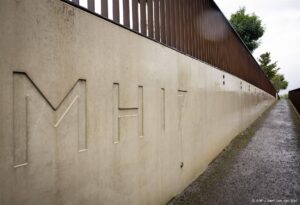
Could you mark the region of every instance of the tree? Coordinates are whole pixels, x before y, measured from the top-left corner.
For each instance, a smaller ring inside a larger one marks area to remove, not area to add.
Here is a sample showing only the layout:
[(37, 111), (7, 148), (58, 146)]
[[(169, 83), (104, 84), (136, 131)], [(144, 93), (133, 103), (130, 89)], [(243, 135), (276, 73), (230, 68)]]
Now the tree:
[(271, 57), (270, 52), (266, 52), (266, 53), (261, 54), (259, 60), (258, 58), (261, 67), (264, 72), (269, 80), (270, 80), (276, 75), (279, 70), (279, 68), (277, 68), (277, 62), (275, 62), (271, 63)]
[(277, 62), (273, 62), (273, 64), (271, 60), (271, 56), (270, 52), (266, 52), (266, 53), (261, 54), (259, 60), (258, 58), (261, 67), (264, 72), (265, 73), (267, 78), (270, 80), (274, 87), (277, 93), (281, 90), (287, 89), (288, 83), (285, 79), (284, 75), (278, 73), (278, 72), (280, 69), (281, 68), (277, 67)]
[(241, 38), (250, 51), (253, 52), (259, 45), (260, 44), (259, 39), (263, 36), (265, 29), (262, 25), (260, 18), (253, 13), (251, 14), (246, 14), (246, 10), (244, 6), (235, 13), (231, 15), (230, 22)]
[(274, 86), (274, 89), (275, 87), (277, 93), (279, 93), (280, 90), (283, 90), (287, 88), (288, 84), (289, 83), (285, 80), (284, 75), (280, 74), (276, 74), (271, 80), (271, 81)]

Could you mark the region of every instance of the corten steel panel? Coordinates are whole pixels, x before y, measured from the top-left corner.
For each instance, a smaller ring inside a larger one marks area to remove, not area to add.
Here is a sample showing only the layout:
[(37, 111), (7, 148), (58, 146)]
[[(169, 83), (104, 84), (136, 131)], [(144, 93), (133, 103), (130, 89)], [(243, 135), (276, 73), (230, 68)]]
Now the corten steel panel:
[(182, 50), (181, 47), (181, 21), (182, 17), (181, 19), (181, 10), (180, 6), (181, 0), (177, 0), (176, 4), (177, 16), (176, 15), (177, 21), (177, 28), (178, 26), (177, 31), (177, 48), (180, 52)]
[(188, 55), (192, 55), (191, 39), (191, 32), (192, 34), (191, 29), (191, 7), (190, 9), (191, 5), (191, 0), (187, 0), (187, 5), (186, 3), (187, 9), (187, 40), (188, 48), (187, 53)]
[[(214, 62), (215, 61), (215, 57), (216, 55), (214, 49), (214, 36), (211, 35), (214, 34), (215, 21), (214, 16), (211, 12), (212, 12), (212, 7), (211, 9), (210, 1), (207, 1), (208, 20), (209, 23), (210, 21), (211, 23), (211, 26), (208, 27), (209, 31), (208, 36), (210, 48), (210, 63)], [(210, 22), (209, 24), (207, 23), (206, 27), (207, 26), (210, 24)]]
[(183, 19), (182, 25), (183, 35), (183, 47), (182, 51), (185, 53), (187, 53), (187, 26), (186, 28), (187, 20), (187, 11), (186, 2), (184, 2), (182, 3)]
[(148, 36), (151, 38), (153, 38), (153, 0), (149, 0), (147, 1), (148, 11)]
[(192, 18), (193, 16), (192, 20), (193, 36), (193, 43), (194, 47), (193, 49), (194, 53), (194, 57), (197, 57), (198, 53), (197, 55), (197, 44), (196, 29), (196, 6), (195, 8), (196, 4), (196, 1), (192, 1)]
[(182, 32), (182, 49), (183, 53), (187, 53), (188, 51), (188, 44), (187, 27), (188, 20), (187, 13), (187, 8), (186, 1), (184, 0), (181, 1), (182, 18), (181, 28)]
[[(218, 39), (218, 43), (222, 44), (224, 43), (225, 33), (224, 35), (225, 24), (223, 23), (221, 24), (220, 25), (220, 38)], [(221, 47), (219, 50), (220, 53), (218, 57), (219, 57), (219, 59), (218, 63), (219, 67), (220, 67), (224, 66), (222, 64), (222, 60), (224, 57), (223, 53), (224, 51), (224, 47)], [(218, 19), (220, 22), (224, 22), (222, 20), (222, 17), (220, 13), (217, 13), (218, 17)]]
[(95, 11), (95, 0), (88, 0), (87, 4), (88, 2), (88, 9), (93, 12)]
[(108, 18), (108, 0), (101, 0), (101, 15), (106, 18)]
[(184, 6), (185, 2), (184, 0), (180, 0), (179, 3), (180, 20), (180, 49), (184, 54), (185, 52), (184, 43), (185, 45), (184, 37), (185, 21), (184, 10)]
[(203, 26), (203, 10), (204, 12), (203, 5), (203, 1), (199, 1), (199, 5), (200, 11), (199, 11), (200, 13), (198, 17), (199, 21), (199, 29), (200, 45), (201, 45), (200, 50), (200, 54), (201, 54), (200, 56), (203, 61), (205, 61), (207, 59), (206, 50), (204, 49), (205, 47), (204, 31)]
[(175, 33), (175, 28), (174, 13), (174, 4), (173, 0), (171, 0), (169, 5), (170, 7), (170, 32), (171, 36), (170, 34), (171, 39), (170, 37), (171, 43), (171, 47), (173, 47), (174, 48), (176, 44)]
[(196, 14), (195, 18), (196, 18), (195, 24), (196, 28), (195, 34), (196, 36), (196, 40), (197, 42), (196, 41), (197, 57), (199, 59), (201, 59), (200, 52), (200, 41), (199, 26), (199, 17), (198, 19), (200, 11), (199, 6), (199, 1), (196, 1), (195, 6), (196, 10)]
[(79, 0), (73, 0), (72, 2), (75, 4), (79, 5)]
[(204, 61), (205, 61), (209, 63), (210, 63), (210, 44), (208, 39), (207, 38), (207, 29), (205, 27), (207, 24), (208, 19), (207, 10), (208, 10), (207, 7), (207, 2), (205, 1), (203, 1), (203, 10), (202, 21), (204, 36), (204, 45), (203, 49), (205, 50), (205, 57)]
[(119, 6), (119, 0), (113, 0), (113, 21), (117, 23), (121, 22), (120, 21)]
[(140, 13), (141, 17), (141, 33), (146, 36), (147, 32), (146, 25), (146, 0), (140, 0), (140, 11), (141, 15)]
[(132, 0), (132, 14), (133, 30), (137, 32), (138, 32), (138, 28), (139, 30), (138, 25), (139, 27), (138, 22), (138, 1), (136, 0)]
[(130, 28), (130, 24), (129, 9), (129, 0), (123, 0), (123, 14), (124, 26), (128, 28)]
[(205, 59), (204, 42), (203, 37), (202, 24), (203, 6), (203, 2), (201, 1), (197, 1), (198, 3), (199, 12), (198, 17), (198, 23), (199, 39), (199, 45), (200, 59), (204, 60)]
[[(210, 36), (212, 29), (211, 27), (206, 28), (210, 30), (209, 32), (211, 32), (207, 34), (208, 41), (209, 47), (209, 59), (208, 59), (210, 64), (214, 63), (213, 62), (214, 55), (213, 50), (213, 46), (212, 41)], [(206, 9), (208, 13), (209, 14), (206, 14), (207, 21), (206, 26), (210, 25), (209, 24), (208, 22), (211, 22), (211, 24), (214, 24), (213, 19), (212, 20), (210, 13), (209, 13), (210, 11), (209, 2), (210, 1), (206, 0)]]
[(193, 16), (192, 15), (192, 1), (194, 0), (189, 0), (188, 6), (189, 12), (188, 10), (189, 20), (189, 39), (190, 49), (189, 53), (192, 57), (193, 55), (193, 48), (194, 50), (193, 45), (194, 45), (193, 42), (193, 36), (192, 23), (193, 25), (192, 20)]
[(179, 17), (180, 19), (179, 10), (179, 0), (173, 0), (174, 6), (174, 17), (175, 33), (175, 46), (177, 50), (180, 50), (180, 22)]
[[(214, 2), (210, 0), (133, 0), (132, 3), (132, 20), (133, 26), (132, 30), (138, 31), (138, 1), (140, 2), (141, 17), (141, 34), (146, 36), (148, 26), (148, 37), (153, 39), (155, 36), (155, 40), (195, 58), (206, 62), (238, 77), (268, 92), (276, 97), (276, 92), (273, 86), (262, 71), (258, 64), (247, 48)], [(123, 0), (124, 27), (130, 28), (129, 5), (129, 0)], [(114, 22), (119, 23), (118, 4), (118, 0), (113, 0)], [(101, 0), (102, 9), (100, 14), (107, 19), (107, 0)], [(88, 0), (88, 9), (94, 13), (94, 0)], [(73, 0), (72, 3), (78, 6), (78, 0)], [(148, 12), (144, 12), (147, 8)], [(148, 18), (145, 17), (148, 13)]]
[(198, 58), (197, 40), (197, 33), (196, 22), (197, 14), (196, 5), (196, 1), (192, 1), (193, 5), (192, 4), (193, 12), (193, 28), (194, 32), (193, 30), (194, 46), (194, 57), (197, 58)]
[(187, 55), (189, 52), (189, 43), (188, 28), (189, 21), (188, 14), (188, 3), (186, 0), (183, 7), (184, 11), (184, 45), (185, 49), (184, 51)]
[(195, 38), (194, 23), (194, 8), (193, 4), (194, 0), (191, 0), (190, 5), (190, 10), (191, 8), (190, 12), (191, 18), (190, 24), (191, 22), (191, 36), (192, 46), (192, 50), (191, 54), (194, 58), (195, 56)]
[(154, 16), (155, 32), (155, 40), (159, 42), (160, 42), (160, 26), (159, 19), (160, 19), (159, 12), (160, 14), (159, 7), (159, 0), (154, 0)]
[(171, 37), (170, 22), (170, 0), (165, 0), (166, 10), (165, 8), (166, 14), (166, 25), (165, 23), (166, 29), (166, 42), (167, 46), (171, 46)]
[(160, 27), (161, 31), (161, 43), (165, 44), (166, 42), (166, 38), (165, 23), (165, 0), (160, 0), (160, 17), (161, 29)]
[[(215, 25), (214, 25), (212, 30), (215, 36), (214, 36), (212, 41), (213, 47), (214, 58), (213, 61), (218, 65), (219, 49), (217, 48), (219, 37), (219, 31), (216, 29), (219, 29), (217, 14), (215, 12), (213, 16), (213, 18), (212, 16)], [(211, 12), (214, 12), (214, 10), (212, 6), (211, 8)]]
[(289, 98), (291, 102), (292, 102), (294, 106), (297, 110), (300, 115), (300, 87), (299, 89), (293, 90), (289, 92)]
[[(228, 71), (235, 75), (238, 75), (239, 74), (238, 69), (239, 64), (240, 66), (240, 58), (238, 58), (238, 53), (240, 53), (236, 50), (238, 49), (232, 49), (233, 53), (232, 52), (231, 59), (232, 57), (231, 61), (233, 61), (233, 60), (237, 62), (233, 65), (229, 67), (231, 67), (231, 69), (232, 70)], [(237, 42), (235, 40), (233, 35), (231, 35), (230, 44), (230, 48), (233, 48), (237, 46), (237, 44), (236, 46)]]
[(173, 3), (174, 7), (173, 5), (174, 13), (174, 35), (175, 33), (174, 38), (174, 46), (178, 51), (179, 49), (179, 44), (180, 32), (179, 34), (180, 28), (179, 16), (178, 9), (179, 5), (178, 4), (178, 0), (174, 0)]
[(194, 56), (194, 37), (193, 22), (193, 6), (192, 4), (193, 0), (190, 0), (189, 5), (189, 13), (190, 19), (189, 23), (190, 31), (189, 29), (190, 33), (190, 44), (191, 48), (190, 53), (191, 56)]
[(193, 4), (194, 0), (191, 0), (190, 4), (191, 14), (190, 13), (191, 17), (191, 41), (192, 49), (192, 53), (191, 53), (194, 58), (195, 54), (195, 37), (194, 32), (195, 34), (194, 23), (194, 16), (195, 18), (194, 14), (195, 16), (194, 11), (194, 6)]
[[(220, 33), (218, 40), (217, 44), (218, 43), (222, 43), (224, 37), (224, 33), (222, 32), (224, 28), (224, 24), (220, 24), (222, 25), (219, 25), (219, 29), (220, 29), (219, 33)], [(223, 56), (222, 50), (223, 52), (222, 46), (219, 50), (218, 48), (218, 67), (221, 67), (222, 63), (221, 61)], [(221, 18), (219, 13), (217, 13), (217, 18), (219, 22)]]
[(187, 15), (186, 2), (184, 1), (182, 1), (182, 6), (181, 4), (182, 12), (182, 39), (182, 51), (185, 53), (187, 53), (187, 31), (186, 27), (187, 19)]

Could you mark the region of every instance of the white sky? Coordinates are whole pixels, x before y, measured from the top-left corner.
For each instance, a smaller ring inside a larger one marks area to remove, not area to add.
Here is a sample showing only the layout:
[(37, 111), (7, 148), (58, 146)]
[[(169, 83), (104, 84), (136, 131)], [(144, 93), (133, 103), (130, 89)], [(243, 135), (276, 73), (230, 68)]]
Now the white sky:
[(254, 13), (260, 17), (266, 29), (265, 33), (261, 40), (261, 45), (254, 53), (256, 60), (259, 56), (259, 55), (267, 51), (271, 52), (271, 57), (273, 61), (278, 61), (278, 65), (281, 69), (279, 72), (285, 75), (285, 77), (289, 83), (288, 89), (280, 93), (285, 93), (289, 90), (300, 88), (300, 0), (214, 0), (228, 19), (230, 15), (239, 9), (239, 7), (245, 6), (247, 13)]

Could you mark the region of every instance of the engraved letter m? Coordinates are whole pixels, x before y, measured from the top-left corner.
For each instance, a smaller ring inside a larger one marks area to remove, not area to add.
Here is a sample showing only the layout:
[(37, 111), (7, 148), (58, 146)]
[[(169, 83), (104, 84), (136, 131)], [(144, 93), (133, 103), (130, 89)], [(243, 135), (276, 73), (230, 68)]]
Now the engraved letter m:
[(13, 143), (14, 167), (16, 168), (28, 165), (28, 154), (30, 134), (29, 129), (32, 124), (30, 115), (34, 112), (38, 112), (35, 108), (30, 109), (30, 104), (39, 102), (51, 107), (54, 118), (50, 121), (55, 130), (61, 123), (69, 111), (77, 107), (76, 114), (77, 115), (76, 119), (78, 127), (74, 127), (78, 133), (78, 148), (79, 152), (87, 149), (86, 126), (86, 80), (78, 80), (75, 84), (59, 104), (55, 106), (49, 101), (37, 86), (29, 77), (26, 73), (20, 72), (14, 72), (13, 75), (13, 133)]

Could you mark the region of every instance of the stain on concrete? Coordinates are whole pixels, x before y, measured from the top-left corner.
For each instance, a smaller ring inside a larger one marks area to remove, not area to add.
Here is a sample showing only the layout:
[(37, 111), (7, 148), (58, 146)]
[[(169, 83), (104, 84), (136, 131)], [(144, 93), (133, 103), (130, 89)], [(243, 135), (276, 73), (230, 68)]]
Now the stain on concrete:
[(273, 106), (259, 119), (249, 128), (232, 141), (230, 145), (211, 163), (206, 171), (179, 195), (172, 200), (169, 204), (203, 204), (207, 205), (214, 204), (218, 205), (223, 204), (300, 204), (300, 120), (287, 100), (281, 100)]

